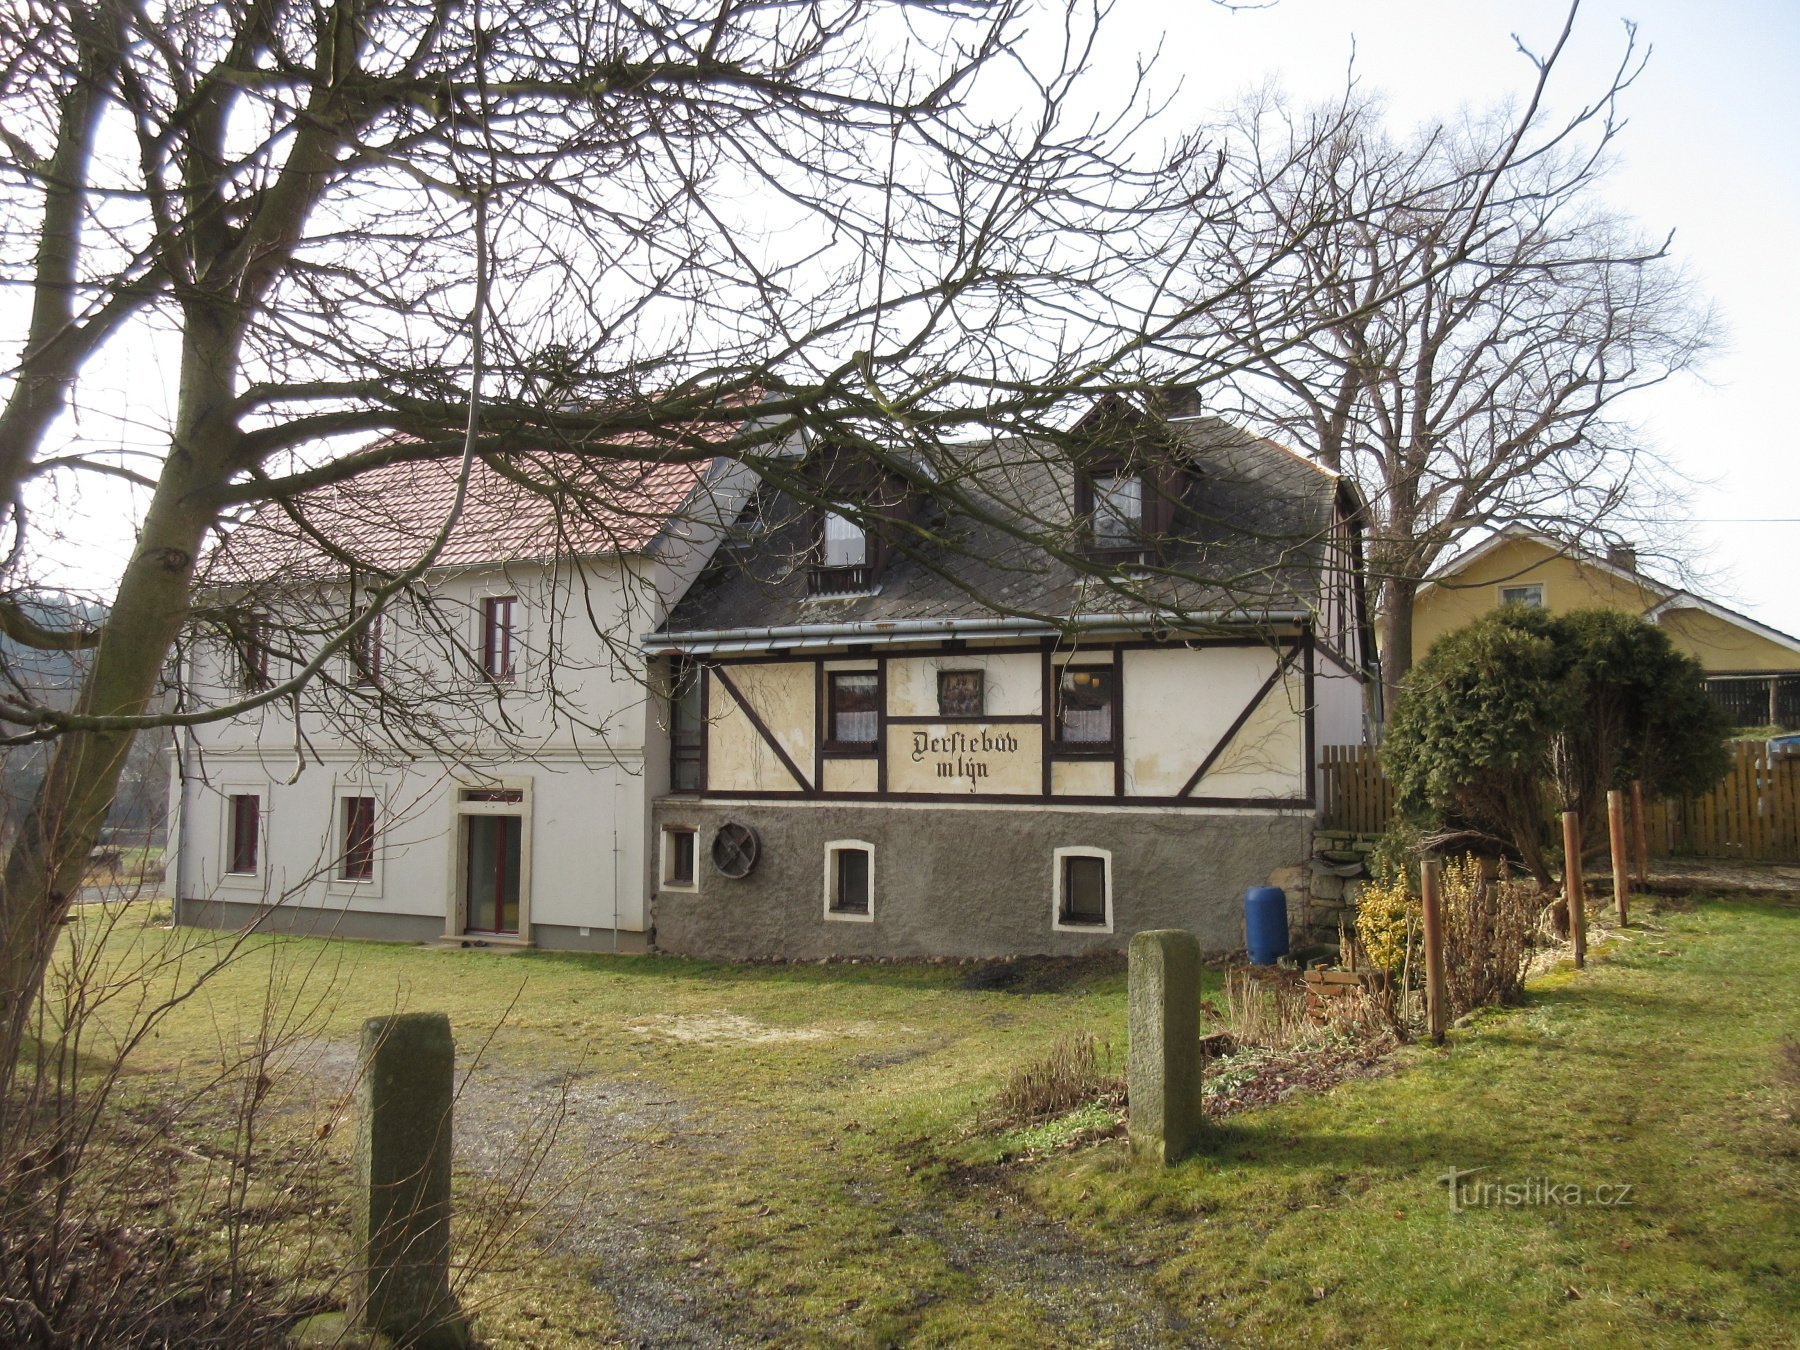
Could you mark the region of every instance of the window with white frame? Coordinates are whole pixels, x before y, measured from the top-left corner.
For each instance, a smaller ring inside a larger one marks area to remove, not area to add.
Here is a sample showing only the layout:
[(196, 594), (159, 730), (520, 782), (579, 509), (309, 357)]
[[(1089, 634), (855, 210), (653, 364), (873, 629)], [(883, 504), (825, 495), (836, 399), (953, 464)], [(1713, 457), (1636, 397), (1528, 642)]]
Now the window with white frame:
[(1144, 479), (1131, 473), (1095, 476), (1093, 483), (1093, 504), (1092, 529), (1094, 546), (1103, 549), (1130, 549), (1142, 544), (1144, 517)]
[(455, 805), (457, 827), (453, 834), (456, 883), (450, 908), (448, 932), (453, 936), (476, 935), (486, 940), (530, 941), (530, 893), (532, 793), (529, 779), (519, 778), (465, 784), (457, 788)]
[(517, 635), (518, 598), (512, 595), (484, 597), (482, 603), (482, 671), (486, 677), (497, 682), (509, 682), (515, 678)]
[(671, 825), (663, 827), (661, 854), (661, 882), (664, 889), (677, 890), (697, 890), (697, 831), (691, 826)]
[[(380, 682), (383, 657), (383, 630), (385, 615), (378, 612), (352, 637), (349, 647), (353, 684), (364, 687), (377, 686)], [(352, 614), (352, 620), (359, 616)]]
[(827, 844), (825, 854), (824, 884), (825, 916), (828, 920), (873, 921), (873, 845), (860, 840), (839, 840)]
[(1053, 927), (1060, 930), (1112, 932), (1112, 901), (1111, 854), (1108, 850), (1084, 847), (1055, 848), (1053, 856)]
[(1114, 742), (1117, 681), (1114, 666), (1068, 666), (1059, 668), (1055, 693), (1055, 738), (1057, 748), (1064, 753), (1109, 751)]
[(829, 568), (864, 566), (868, 560), (867, 532), (862, 525), (839, 512), (828, 510), (824, 512), (823, 529), (822, 565)]
[(1500, 604), (1505, 605), (1519, 605), (1532, 608), (1542, 608), (1544, 604), (1544, 586), (1540, 583), (1505, 586), (1500, 587)]
[(235, 643), (238, 685), (244, 693), (253, 693), (268, 689), (272, 683), (271, 677), (273, 624), (269, 613), (254, 609), (241, 617)]
[(377, 802), (373, 795), (346, 795), (338, 797), (339, 835), (340, 845), (338, 879), (351, 882), (370, 882), (375, 879)]
[(880, 678), (878, 672), (836, 671), (828, 674), (828, 741), (831, 746), (862, 752), (873, 752), (878, 741), (880, 721)]
[(254, 877), (261, 871), (261, 845), (263, 814), (261, 794), (252, 792), (231, 792), (227, 798), (226, 874), (238, 877)]

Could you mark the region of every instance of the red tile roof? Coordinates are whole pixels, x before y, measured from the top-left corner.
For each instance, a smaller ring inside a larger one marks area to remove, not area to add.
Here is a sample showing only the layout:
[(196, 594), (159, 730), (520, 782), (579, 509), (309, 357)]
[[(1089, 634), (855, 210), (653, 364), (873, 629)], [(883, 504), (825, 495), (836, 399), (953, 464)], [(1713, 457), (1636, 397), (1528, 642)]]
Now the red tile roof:
[[(561, 452), (530, 451), (507, 455), (505, 473), (480, 460), (473, 462), (464, 510), (436, 562), (440, 568), (524, 559), (625, 554), (644, 551), (695, 492), (714, 460), (674, 463), (605, 460)], [(361, 566), (391, 572), (413, 565), (425, 554), (454, 501), (458, 460), (393, 463), (299, 496), (290, 508), (268, 501), (234, 529), (205, 565), (207, 581), (230, 585), (284, 575), (313, 578), (345, 574), (350, 568), (330, 550), (337, 549)], [(736, 427), (720, 427), (717, 439), (725, 440)]]

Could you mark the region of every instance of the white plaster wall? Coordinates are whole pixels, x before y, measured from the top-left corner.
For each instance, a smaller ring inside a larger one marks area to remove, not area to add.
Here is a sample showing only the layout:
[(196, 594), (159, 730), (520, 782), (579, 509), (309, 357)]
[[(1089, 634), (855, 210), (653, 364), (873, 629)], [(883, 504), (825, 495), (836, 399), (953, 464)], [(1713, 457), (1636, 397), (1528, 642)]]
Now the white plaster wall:
[(1358, 680), (1329, 659), (1320, 659), (1315, 673), (1314, 694), (1316, 708), (1315, 751), (1322, 758), (1325, 745), (1360, 745), (1364, 738), (1364, 687)]
[[(1176, 796), (1275, 668), (1279, 656), (1272, 648), (1261, 646), (1129, 650), (1122, 653), (1126, 795)], [(1259, 764), (1240, 763), (1230, 775), (1230, 787), (1199, 785), (1197, 795), (1298, 797), (1303, 791), (1303, 766), (1292, 745), (1304, 743), (1304, 712), (1299, 699), (1277, 686), (1261, 720), (1286, 722), (1292, 730), (1258, 724)]]
[[(747, 470), (723, 461), (647, 555), (549, 563), (529, 561), (435, 573), (424, 583), (464, 650), (460, 653), (400, 607), (383, 616), (382, 666), (396, 689), (412, 674), (455, 695), (486, 695), (431, 745), (359, 750), (328, 690), (310, 689), (300, 697), (300, 737), (287, 700), (191, 731), (179, 770), (179, 873), (185, 898), (351, 907), (364, 913), (448, 917), (455, 894), (453, 767), (532, 782), (530, 922), (641, 932), (652, 878), (648, 797), (666, 787), (667, 730), (656, 725), (636, 637), (657, 627), (707, 561), (754, 480)], [(337, 844), (335, 787), (348, 779), (370, 783), (381, 800), (378, 884), (357, 886), (328, 879)], [(226, 798), (233, 787), (262, 795), (267, 816), (264, 874), (255, 880), (223, 877)], [(518, 595), (516, 679), (497, 689), (476, 671), (482, 596)], [(220, 706), (243, 698), (230, 651), (200, 642), (189, 652), (185, 673), (192, 704)], [(294, 592), (294, 611), (316, 617), (348, 613), (348, 589), (341, 583)], [(277, 683), (293, 673), (294, 664), (276, 659), (268, 672)], [(339, 655), (330, 668), (343, 677), (350, 665)], [(646, 745), (659, 757), (647, 776)]]
[[(182, 793), (182, 898), (428, 917), (451, 929), (456, 891), (456, 795), (463, 783), (438, 766), (370, 767), (348, 759), (316, 765), (289, 783), (285, 766), (248, 754), (216, 757), (209, 782), (189, 778)], [(529, 782), (530, 923), (642, 932), (645, 923), (646, 807), (640, 767), (631, 763), (590, 763), (561, 757), (483, 765), (479, 778)], [(339, 795), (345, 792), (377, 798), (377, 867), (372, 883), (338, 880), (336, 858), (341, 845)], [(265, 821), (258, 877), (227, 875), (228, 796), (251, 791), (261, 797)]]
[(985, 653), (969, 650), (890, 660), (887, 667), (887, 709), (890, 716), (938, 716), (937, 676), (940, 670), (980, 670), (984, 672), (984, 714), (989, 716), (1042, 715), (1042, 659), (1035, 653)]

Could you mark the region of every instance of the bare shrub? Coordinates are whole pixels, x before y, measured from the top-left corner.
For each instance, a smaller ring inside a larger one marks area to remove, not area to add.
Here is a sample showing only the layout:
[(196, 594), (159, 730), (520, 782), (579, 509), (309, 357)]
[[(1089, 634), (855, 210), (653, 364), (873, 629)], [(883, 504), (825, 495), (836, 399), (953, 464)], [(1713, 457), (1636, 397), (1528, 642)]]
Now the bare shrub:
[[(293, 1140), (272, 1146), (258, 1136), (257, 1119), (267, 1106), (269, 1057), (301, 1030), (306, 1016), (271, 999), (247, 1040), (222, 1026), (218, 1059), (173, 1093), (133, 1078), (129, 1060), (170, 1013), (246, 951), (240, 937), (165, 943), (148, 929), (149, 905), (85, 905), (67, 928), (34, 1015), (31, 1038), (0, 1108), (0, 1344), (35, 1347), (140, 1345), (234, 1346), (275, 1342), (297, 1307), (280, 1283), (312, 1263), (315, 1150)], [(280, 1262), (270, 1261), (267, 1236), (279, 1232), (289, 1242)]]
[(1536, 884), (1526, 881), (1501, 881), (1488, 878), (1477, 858), (1446, 859), (1442, 869), (1441, 896), (1444, 932), (1446, 985), (1453, 1017), (1483, 1006), (1516, 1003), (1522, 998), (1524, 978), (1538, 921), (1540, 898)]
[(1045, 1055), (1014, 1070), (995, 1102), (995, 1123), (1006, 1128), (1057, 1117), (1090, 1102), (1123, 1100), (1124, 1085), (1122, 1075), (1113, 1067), (1110, 1046), (1103, 1046), (1091, 1032), (1077, 1031), (1059, 1038)]
[(1259, 979), (1244, 967), (1233, 967), (1225, 972), (1223, 1009), (1209, 1005), (1237, 1045), (1284, 1050), (1316, 1034), (1319, 1025), (1309, 1015), (1305, 990), (1297, 980)]

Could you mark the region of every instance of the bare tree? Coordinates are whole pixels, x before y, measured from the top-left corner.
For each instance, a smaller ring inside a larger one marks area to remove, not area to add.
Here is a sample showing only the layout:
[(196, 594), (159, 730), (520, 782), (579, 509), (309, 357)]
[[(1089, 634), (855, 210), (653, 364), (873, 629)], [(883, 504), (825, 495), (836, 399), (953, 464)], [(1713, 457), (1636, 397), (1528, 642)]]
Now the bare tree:
[[(93, 649), (75, 707), (0, 694), (0, 740), (54, 743), (41, 792), (8, 853), (0, 902), (3, 1075), (136, 731), (252, 711), (329, 677), (390, 606), (412, 605), (462, 506), (461, 487), (407, 558), (377, 557), (314, 530), (310, 539), (359, 581), (355, 609), (305, 612), (281, 634), (292, 663), (220, 707), (149, 711), (171, 651), (196, 630), (241, 647), (270, 641), (253, 591), (215, 586), (196, 607), (194, 585), (209, 539), (256, 510), (407, 462), (447, 464), (458, 485), (478, 466), (557, 502), (564, 518), (637, 489), (647, 468), (711, 460), (754, 402), (758, 420), (729, 453), (772, 473), (795, 433), (874, 424), (926, 428), (935, 443), (995, 418), (1029, 424), (1071, 387), (1110, 388), (1146, 325), (1124, 290), (1177, 235), (1186, 190), (1158, 155), (1139, 163), (1126, 147), (1145, 110), (1129, 93), (1108, 113), (1078, 106), (1076, 85), (1101, 12), (1078, 0), (1054, 12), (1017, 0), (707, 0), (420, 3), (49, 0), (0, 15), (0, 278), (31, 304), (7, 342), (10, 384), (0, 415), (0, 491), (14, 536), (0, 606), (7, 637), (34, 649)], [(44, 624), (25, 601), (36, 541), (25, 509), (51, 484), (122, 478), (149, 494), (134, 553), (100, 626)], [(165, 445), (134, 459), (83, 442), (67, 418), (107, 368), (152, 340), (179, 355)], [(386, 711), (417, 706), (390, 680)]]
[[(454, 739), (499, 705), (447, 694), (425, 669), (358, 681), (356, 655), (385, 614), (466, 662), (466, 628), (436, 605), (429, 580), (477, 473), (553, 503), (560, 531), (654, 507), (653, 474), (728, 456), (775, 488), (816, 505), (834, 501), (786, 452), (800, 435), (827, 440), (1005, 536), (1083, 572), (1088, 609), (1170, 608), (1168, 582), (1266, 608), (1271, 582), (1221, 544), (1191, 560), (1112, 565), (1089, 554), (1068, 501), (1008, 502), (1006, 454), (1078, 456), (1095, 437), (1147, 469), (1172, 452), (1153, 425), (1125, 416), (1070, 427), (1070, 399), (1145, 390), (1193, 367), (1172, 341), (1212, 307), (1227, 316), (1252, 288), (1230, 270), (1193, 294), (1174, 286), (1243, 203), (1214, 200), (1220, 162), (1190, 137), (1140, 151), (1150, 109), (1140, 84), (1093, 106), (1079, 82), (1105, 9), (1089, 0), (588, 0), (547, 8), (523, 0), (134, 5), (125, 0), (47, 0), (0, 17), (0, 278), (32, 303), (6, 337), (11, 385), (0, 413), (0, 493), (14, 537), (0, 586), (0, 625), (16, 644), (93, 652), (73, 709), (0, 691), (0, 743), (50, 743), (44, 786), (6, 856), (0, 915), (3, 1076), (135, 733), (252, 713), (309, 691), (348, 728), (403, 744)], [(25, 509), (52, 486), (120, 478), (148, 494), (134, 552), (99, 626), (41, 623), (26, 600), (39, 537)], [(110, 368), (153, 340), (179, 358), (166, 437), (136, 457), (85, 442), (70, 422)], [(308, 496), (417, 470), (453, 486), (395, 550), (320, 523)], [(275, 569), (200, 573), (210, 542), (277, 512), (349, 588)], [(191, 640), (280, 657), (210, 705), (151, 710), (170, 655)], [(1375, 218), (1356, 193), (1275, 234), (1249, 274), (1274, 276), (1344, 208)], [(1529, 114), (1497, 154), (1457, 175), (1485, 202), (1535, 150)], [(1452, 259), (1380, 279), (1371, 301), (1439, 277)], [(929, 518), (902, 528), (894, 546), (926, 551), (947, 533)], [(966, 455), (970, 436), (1007, 436), (1000, 463)], [(1300, 315), (1284, 340), (1297, 348), (1335, 319)], [(579, 616), (578, 586), (553, 602)]]
[(1234, 368), (1234, 391), (1256, 421), (1275, 428), (1360, 485), (1373, 510), (1368, 563), (1377, 589), (1384, 685), (1390, 697), (1413, 662), (1412, 607), (1420, 583), (1455, 540), (1471, 531), (1519, 522), (1566, 536), (1617, 527), (1637, 494), (1653, 488), (1660, 466), (1624, 414), (1631, 396), (1688, 368), (1706, 351), (1712, 324), (1662, 240), (1648, 239), (1604, 207), (1600, 192), (1610, 150), (1622, 129), (1615, 107), (1641, 66), (1630, 28), (1622, 60), (1601, 96), (1561, 122), (1547, 122), (1541, 106), (1545, 76), (1575, 22), (1574, 8), (1552, 54), (1534, 61), (1537, 81), (1525, 107), (1427, 125), (1405, 139), (1386, 132), (1380, 102), (1351, 86), (1336, 105), (1299, 113), (1270, 93), (1247, 102), (1222, 134), (1229, 148), (1220, 208), (1208, 215), (1206, 285), (1231, 298), (1208, 307), (1199, 335), (1210, 352)]

